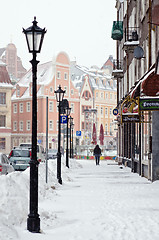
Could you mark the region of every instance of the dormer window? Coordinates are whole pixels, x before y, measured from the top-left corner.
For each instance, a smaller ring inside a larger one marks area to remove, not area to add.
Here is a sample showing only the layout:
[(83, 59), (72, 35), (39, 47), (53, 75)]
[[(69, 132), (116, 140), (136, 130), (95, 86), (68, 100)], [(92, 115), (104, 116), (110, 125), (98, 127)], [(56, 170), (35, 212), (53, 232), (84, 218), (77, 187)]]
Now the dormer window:
[(17, 97), (21, 96), (20, 95), (20, 89), (21, 88), (17, 87)]
[(91, 93), (90, 95), (89, 91), (84, 91), (83, 96), (82, 94), (82, 98), (85, 98), (85, 100), (89, 100), (91, 97)]

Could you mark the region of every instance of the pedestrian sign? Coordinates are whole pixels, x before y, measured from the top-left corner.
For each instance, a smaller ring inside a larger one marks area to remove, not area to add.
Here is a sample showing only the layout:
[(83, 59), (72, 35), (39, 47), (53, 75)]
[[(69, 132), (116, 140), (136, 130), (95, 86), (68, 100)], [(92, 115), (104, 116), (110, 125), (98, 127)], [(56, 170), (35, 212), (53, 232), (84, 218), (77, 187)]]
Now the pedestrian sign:
[(81, 136), (81, 131), (76, 131), (76, 136)]

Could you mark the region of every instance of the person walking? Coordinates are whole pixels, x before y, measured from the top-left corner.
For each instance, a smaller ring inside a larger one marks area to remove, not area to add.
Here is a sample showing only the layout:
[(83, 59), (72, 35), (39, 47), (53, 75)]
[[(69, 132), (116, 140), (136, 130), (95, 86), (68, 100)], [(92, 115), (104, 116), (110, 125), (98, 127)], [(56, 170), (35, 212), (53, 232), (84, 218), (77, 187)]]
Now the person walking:
[(94, 154), (96, 162), (96, 165), (99, 165), (101, 153), (101, 150), (98, 144), (97, 144), (94, 149)]

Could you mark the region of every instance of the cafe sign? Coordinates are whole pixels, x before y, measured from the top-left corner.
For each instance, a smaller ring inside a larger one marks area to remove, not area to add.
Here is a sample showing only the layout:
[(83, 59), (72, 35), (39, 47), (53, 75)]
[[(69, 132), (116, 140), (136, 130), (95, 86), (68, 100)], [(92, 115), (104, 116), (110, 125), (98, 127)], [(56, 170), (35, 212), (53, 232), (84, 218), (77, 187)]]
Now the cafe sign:
[(134, 115), (136, 114), (130, 114), (132, 115), (128, 114), (130, 115), (125, 114), (123, 115), (122, 116), (122, 121), (123, 123), (127, 123), (140, 122), (140, 118), (138, 114)]
[(159, 110), (159, 98), (145, 98), (141, 99), (140, 97), (139, 104), (140, 111), (148, 111)]

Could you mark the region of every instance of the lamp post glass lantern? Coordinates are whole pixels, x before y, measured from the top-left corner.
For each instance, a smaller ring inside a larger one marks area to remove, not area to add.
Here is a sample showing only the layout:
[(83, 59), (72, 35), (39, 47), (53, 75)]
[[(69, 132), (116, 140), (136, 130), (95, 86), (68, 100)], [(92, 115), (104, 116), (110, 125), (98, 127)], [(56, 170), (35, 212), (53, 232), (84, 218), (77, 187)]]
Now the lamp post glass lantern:
[(67, 107), (66, 109), (67, 121), (67, 132), (66, 137), (67, 135), (66, 149), (66, 165), (69, 169), (69, 164), (68, 151), (68, 119), (69, 121), (68, 116), (69, 116), (71, 112), (71, 108)]
[(30, 212), (28, 216), (27, 223), (27, 228), (30, 232), (34, 232), (36, 233), (40, 232), (40, 220), (38, 212), (38, 166), (39, 162), (37, 160), (37, 91), (36, 93), (37, 85), (37, 64), (40, 62), (36, 60), (36, 54), (41, 52), (40, 51), (42, 46), (43, 39), (46, 32), (45, 28), (43, 29), (37, 26), (37, 24), (36, 17), (34, 17), (33, 25), (30, 27), (26, 29), (23, 28), (23, 33), (25, 34), (29, 52), (33, 54), (33, 59), (30, 61), (32, 65), (32, 157), (30, 163)]
[(56, 99), (59, 104), (58, 106), (59, 110), (58, 125), (58, 145), (57, 160), (57, 178), (59, 183), (62, 184), (61, 171), (61, 151), (60, 147), (61, 143), (61, 124), (60, 120), (61, 112), (61, 103), (62, 103), (65, 91), (61, 89), (61, 87), (60, 85), (56, 91), (54, 91), (56, 95)]

